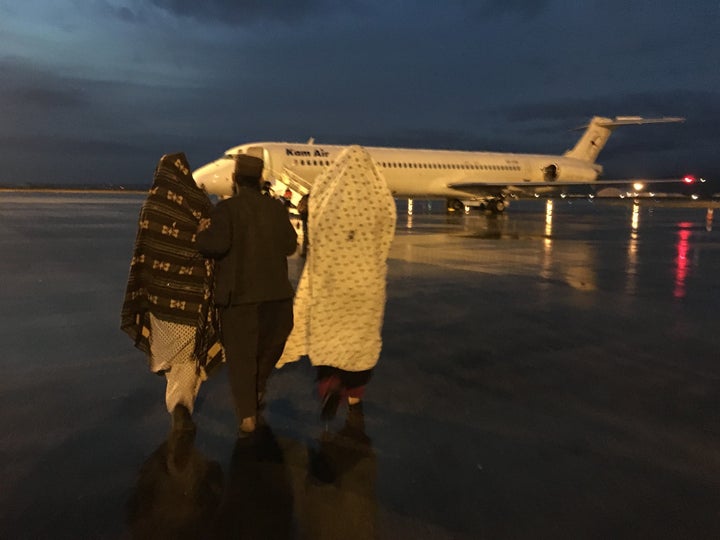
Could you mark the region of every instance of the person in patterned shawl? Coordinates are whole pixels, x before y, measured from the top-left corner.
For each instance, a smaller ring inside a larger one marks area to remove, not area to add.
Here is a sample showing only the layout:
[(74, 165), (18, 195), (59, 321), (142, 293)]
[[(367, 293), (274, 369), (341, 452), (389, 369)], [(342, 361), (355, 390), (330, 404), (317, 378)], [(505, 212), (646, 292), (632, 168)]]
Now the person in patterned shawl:
[(139, 223), (121, 315), (121, 328), (133, 339), (135, 346), (147, 354), (151, 371), (166, 376), (166, 406), (172, 417), (173, 430), (195, 430), (192, 413), (201, 382), (218, 363), (224, 360), (219, 338), (218, 320), (212, 297), (213, 277), (213, 263), (198, 252), (195, 246), (197, 228), (201, 221), (209, 217), (212, 205), (205, 192), (196, 186), (184, 153), (163, 155), (155, 171), (153, 184), (140, 212)]
[(384, 178), (365, 149), (359, 146), (350, 146), (344, 150), (327, 170), (314, 181), (309, 202), (309, 250), (294, 302), (295, 325), (277, 367), (306, 355), (317, 369), (318, 390), (323, 403), (322, 416), (328, 420), (334, 417), (340, 401), (346, 398), (352, 414), (362, 413), (361, 398), (380, 355), (382, 344), (381, 334), (386, 298), (387, 259), (395, 230), (396, 214), (395, 202)]

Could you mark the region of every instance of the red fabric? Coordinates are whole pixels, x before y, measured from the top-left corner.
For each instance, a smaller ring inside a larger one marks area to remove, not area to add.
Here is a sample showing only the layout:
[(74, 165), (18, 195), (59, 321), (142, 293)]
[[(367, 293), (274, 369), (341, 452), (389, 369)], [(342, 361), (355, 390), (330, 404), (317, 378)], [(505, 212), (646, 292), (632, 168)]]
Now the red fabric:
[(339, 391), (342, 398), (347, 399), (348, 397), (359, 398), (363, 398), (365, 390), (365, 385), (349, 388), (343, 387), (340, 377), (336, 375), (332, 375), (318, 380), (317, 383), (318, 394), (322, 400), (332, 389)]

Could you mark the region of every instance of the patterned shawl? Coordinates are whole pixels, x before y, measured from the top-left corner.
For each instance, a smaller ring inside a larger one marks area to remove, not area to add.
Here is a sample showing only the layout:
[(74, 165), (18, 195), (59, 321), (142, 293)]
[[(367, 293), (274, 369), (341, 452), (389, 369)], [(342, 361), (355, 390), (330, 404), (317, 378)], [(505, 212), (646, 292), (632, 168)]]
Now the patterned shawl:
[(201, 255), (195, 248), (195, 236), (200, 219), (209, 217), (212, 205), (206, 194), (196, 185), (184, 153), (163, 155), (155, 171), (153, 184), (140, 212), (139, 223), (121, 316), (121, 328), (134, 340), (136, 347), (149, 354), (150, 312), (158, 319), (196, 327), (196, 335), (194, 355), (202, 373), (206, 374), (223, 359), (219, 338), (218, 320), (212, 299), (213, 263)]
[(347, 371), (362, 371), (373, 368), (379, 359), (382, 343), (381, 335), (386, 299), (387, 260), (394, 235), (396, 216), (395, 202), (384, 178), (365, 149), (359, 146), (350, 146), (343, 151), (329, 168), (314, 181), (309, 200), (309, 233), (310, 247), (294, 300), (294, 326), (277, 367), (308, 355), (312, 364), (338, 367)]

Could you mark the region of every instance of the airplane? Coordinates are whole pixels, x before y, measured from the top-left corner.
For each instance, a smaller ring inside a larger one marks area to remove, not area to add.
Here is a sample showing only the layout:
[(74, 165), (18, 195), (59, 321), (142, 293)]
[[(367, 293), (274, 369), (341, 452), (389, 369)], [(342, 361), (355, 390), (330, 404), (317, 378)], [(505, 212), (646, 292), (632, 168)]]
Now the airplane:
[[(503, 212), (513, 197), (547, 195), (581, 185), (604, 186), (616, 184), (630, 184), (632, 180), (599, 180), (604, 168), (594, 162), (615, 128), (628, 125), (684, 122), (682, 117), (643, 118), (639, 116), (618, 116), (613, 119), (596, 116), (588, 124), (575, 146), (561, 155), (551, 155), (375, 147), (365, 147), (386, 179), (388, 186), (395, 197), (434, 199), (447, 199), (448, 211), (461, 211), (469, 203), (495, 213)], [(316, 144), (312, 138), (305, 143), (277, 142), (257, 142), (244, 144), (228, 149), (222, 157), (195, 170), (193, 176), (197, 184), (211, 194), (227, 197), (232, 195), (232, 177), (235, 156), (242, 154), (254, 155), (264, 160), (263, 178), (274, 186), (279, 182), (283, 184), (282, 189), (290, 189), (292, 203), (311, 190), (313, 181), (347, 146)], [(647, 183), (682, 181), (675, 179), (644, 180), (641, 189)]]

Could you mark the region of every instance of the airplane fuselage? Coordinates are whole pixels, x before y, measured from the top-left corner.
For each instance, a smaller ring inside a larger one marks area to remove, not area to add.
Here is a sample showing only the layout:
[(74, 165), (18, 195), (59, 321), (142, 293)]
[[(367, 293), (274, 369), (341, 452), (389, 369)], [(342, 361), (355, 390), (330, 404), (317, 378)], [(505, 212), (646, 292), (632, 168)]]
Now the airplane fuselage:
[[(506, 194), (514, 190), (520, 192), (525, 188), (540, 189), (552, 189), (554, 185), (586, 183), (596, 181), (603, 168), (594, 163), (562, 156), (506, 153), (372, 147), (366, 147), (376, 165), (385, 177), (391, 191), (396, 197), (447, 198), (470, 199), (478, 197), (478, 191), (465, 189), (463, 185), (488, 183), (487, 195), (500, 195), (500, 188), (494, 189), (493, 185), (513, 186), (505, 189)], [(313, 181), (333, 161), (346, 146), (290, 143), (261, 142), (241, 145), (227, 150), (223, 157), (198, 169), (194, 174), (196, 181), (210, 193), (225, 196), (232, 194), (232, 173), (235, 155), (242, 154), (255, 155), (265, 160), (264, 179), (270, 181), (277, 180), (301, 193), (309, 191)]]
[[(365, 147), (384, 176), (391, 191), (397, 197), (444, 198), (455, 208), (464, 201), (476, 200), (496, 211), (503, 211), (507, 196), (558, 192), (568, 187), (597, 183), (603, 168), (595, 162), (613, 130), (621, 126), (684, 121), (680, 117), (644, 118), (637, 116), (619, 116), (614, 119), (595, 116), (573, 148), (560, 155), (545, 155), (510, 153), (371, 147)], [(193, 173), (196, 182), (210, 193), (229, 197), (232, 193), (232, 176), (236, 155), (241, 154), (253, 155), (264, 160), (264, 179), (272, 183), (279, 182), (297, 198), (310, 191), (314, 180), (329, 166), (346, 147), (335, 145), (317, 145), (312, 140), (307, 143), (269, 142), (250, 143), (231, 148), (219, 159), (200, 168)], [(604, 184), (617, 182), (603, 180)]]

